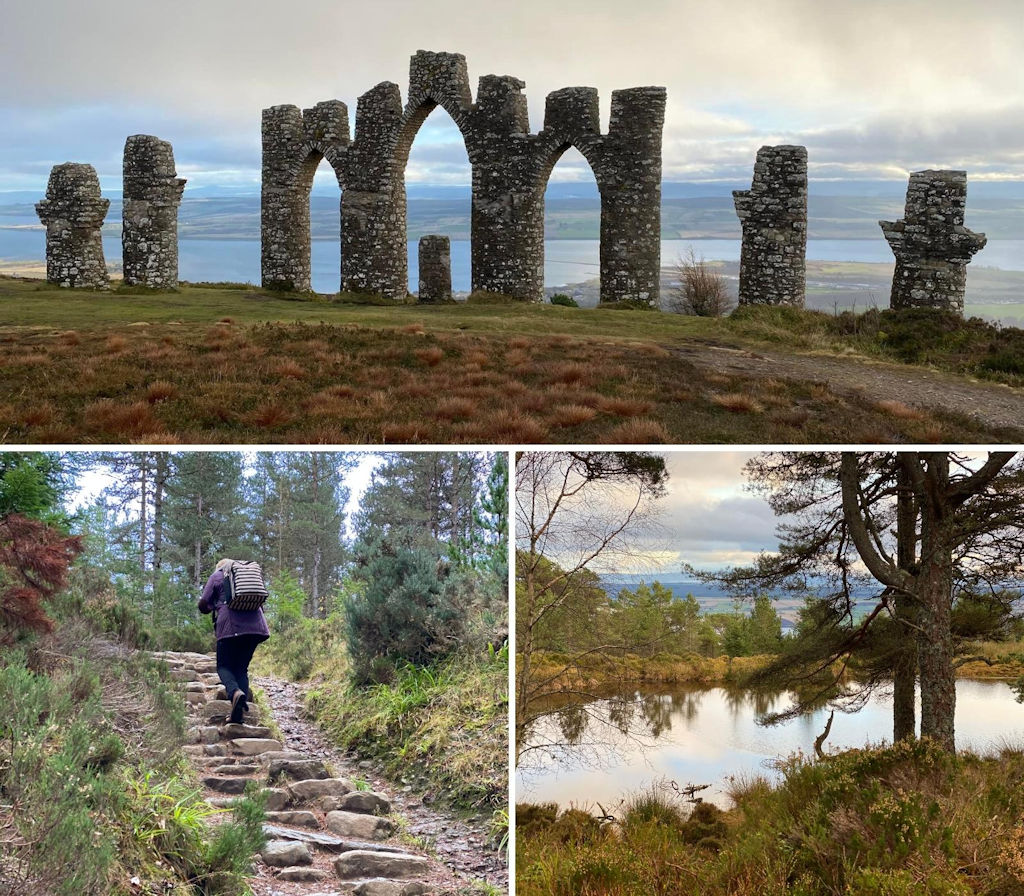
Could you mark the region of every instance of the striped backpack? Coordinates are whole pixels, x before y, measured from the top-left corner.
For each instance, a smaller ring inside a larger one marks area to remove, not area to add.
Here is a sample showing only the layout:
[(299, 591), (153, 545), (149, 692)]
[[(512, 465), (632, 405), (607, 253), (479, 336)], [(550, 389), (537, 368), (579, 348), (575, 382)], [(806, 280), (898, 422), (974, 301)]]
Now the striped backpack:
[(226, 594), (225, 606), (229, 609), (243, 611), (255, 611), (261, 607), (269, 595), (260, 563), (236, 560), (227, 571), (225, 576)]

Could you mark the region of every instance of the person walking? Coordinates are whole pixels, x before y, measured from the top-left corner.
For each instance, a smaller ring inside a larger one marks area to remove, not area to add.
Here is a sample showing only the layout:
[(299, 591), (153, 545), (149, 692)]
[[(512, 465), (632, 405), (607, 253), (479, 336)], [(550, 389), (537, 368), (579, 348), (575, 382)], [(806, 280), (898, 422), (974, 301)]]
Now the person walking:
[(216, 657), (217, 671), (231, 704), (230, 722), (241, 722), (251, 696), (249, 685), (248, 668), (257, 646), (270, 637), (269, 629), (261, 606), (251, 610), (234, 610), (226, 606), (229, 596), (227, 578), (230, 568), (236, 561), (224, 557), (218, 562), (213, 573), (207, 581), (197, 607), (202, 614), (212, 613), (217, 643)]

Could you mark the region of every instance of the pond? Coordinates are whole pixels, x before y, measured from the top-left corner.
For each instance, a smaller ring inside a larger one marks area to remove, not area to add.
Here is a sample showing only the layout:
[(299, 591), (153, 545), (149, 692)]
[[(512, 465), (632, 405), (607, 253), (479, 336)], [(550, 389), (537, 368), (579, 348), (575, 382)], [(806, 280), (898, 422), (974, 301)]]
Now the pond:
[[(757, 723), (760, 713), (784, 710), (789, 704), (788, 693), (768, 696), (723, 688), (661, 688), (632, 689), (549, 717), (537, 725), (527, 744), (565, 743), (578, 737), (580, 745), (555, 751), (533, 750), (524, 753), (516, 779), (515, 801), (547, 802), (591, 808), (599, 803), (607, 809), (618, 804), (620, 799), (660, 781), (712, 786), (701, 795), (724, 808), (729, 806), (729, 777), (777, 776), (772, 763), (799, 750), (812, 755), (815, 739), (825, 727), (829, 712), (824, 709), (770, 728)], [(960, 680), (957, 684), (956, 747), (984, 753), (1005, 743), (1024, 744), (1024, 707), (1005, 682)], [(836, 712), (825, 752), (892, 740), (892, 695), (877, 694), (855, 715)]]

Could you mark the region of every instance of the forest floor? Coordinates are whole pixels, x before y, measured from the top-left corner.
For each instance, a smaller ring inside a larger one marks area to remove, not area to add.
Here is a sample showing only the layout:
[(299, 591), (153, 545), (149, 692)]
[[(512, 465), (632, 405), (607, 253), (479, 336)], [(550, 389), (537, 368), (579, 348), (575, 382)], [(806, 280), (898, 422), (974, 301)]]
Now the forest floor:
[(443, 896), (507, 893), (508, 869), (501, 855), (485, 847), (484, 823), (459, 819), (424, 804), (423, 798), (406, 785), (389, 783), (375, 773), (371, 763), (356, 760), (331, 748), (314, 725), (303, 717), (301, 687), (269, 676), (255, 679), (259, 705), (245, 716), (246, 727), (224, 725), (225, 701), (216, 699), (219, 688), (213, 659), (199, 654), (162, 653), (153, 655), (171, 665), (173, 675), (186, 685), (194, 721), (193, 736), (201, 741), (185, 748), (195, 765), (209, 802), (226, 807), (248, 780), (271, 785), (267, 819), (268, 846), (254, 860), (254, 873), (249, 883), (255, 896), (321, 896), (325, 891), (393, 896), (427, 893)]
[(1018, 348), (984, 332), (968, 356), (959, 348), (922, 364), (905, 364), (886, 354), (885, 337), (837, 336), (825, 315), (793, 312), (717, 320), (646, 311), (517, 304), (359, 305), (319, 297), (274, 295), (249, 288), (190, 286), (173, 293), (60, 290), (32, 281), (0, 277), (0, 371), (6, 386), (0, 401), (0, 443), (185, 443), (676, 444), (991, 443), (1024, 441), (1024, 396)]

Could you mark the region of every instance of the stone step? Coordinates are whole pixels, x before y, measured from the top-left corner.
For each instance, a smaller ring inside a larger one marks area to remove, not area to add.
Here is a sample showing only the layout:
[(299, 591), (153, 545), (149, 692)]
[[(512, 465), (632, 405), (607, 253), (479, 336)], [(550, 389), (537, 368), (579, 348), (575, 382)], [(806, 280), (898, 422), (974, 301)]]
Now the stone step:
[(227, 742), (230, 747), (239, 753), (246, 756), (252, 756), (273, 751), (278, 752), (282, 750), (283, 746), (280, 741), (274, 739), (264, 738), (234, 738)]
[(330, 774), (322, 761), (305, 757), (304, 754), (294, 754), (297, 758), (274, 758), (269, 761), (268, 770), (268, 776), (272, 781), (283, 778), (294, 781), (303, 781), (317, 779), (330, 779)]
[(283, 825), (296, 825), (300, 827), (319, 827), (319, 822), (317, 816), (312, 812), (305, 810), (268, 811), (266, 813), (266, 818), (269, 822), (276, 823)]
[(383, 817), (361, 813), (337, 810), (326, 813), (325, 824), (329, 830), (341, 837), (352, 837), (367, 840), (377, 840), (385, 838), (394, 832), (396, 826), (391, 820)]
[(275, 876), (276, 880), (284, 882), (320, 882), (325, 880), (329, 877), (328, 873), (322, 870), (310, 867), (294, 866), (282, 868)]
[(218, 728), (219, 733), (222, 738), (227, 739), (242, 737), (257, 738), (268, 738), (272, 735), (269, 727), (251, 725), (239, 723), (228, 723)]
[[(346, 891), (354, 896), (425, 896), (429, 891), (428, 885), (419, 881), (395, 881), (379, 878), (356, 882), (351, 888)], [(313, 896), (328, 896), (328, 894), (313, 894)]]
[(220, 793), (239, 795), (243, 793), (249, 779), (236, 777), (226, 777), (206, 776), (201, 778), (201, 783), (206, 787)]
[(353, 791), (352, 783), (342, 778), (326, 778), (322, 779), (299, 780), (287, 785), (287, 789), (291, 793), (293, 801), (300, 802), (319, 799), (326, 796), (342, 796)]
[(350, 848), (350, 842), (326, 833), (278, 825), (268, 821), (263, 824), (263, 831), (268, 838), (282, 840), (294, 840), (315, 845), (328, 851), (341, 852)]
[(429, 864), (427, 858), (407, 853), (397, 853), (378, 850), (352, 850), (341, 854), (333, 863), (336, 874), (343, 880), (357, 880), (364, 881), (368, 879), (383, 878), (390, 880), (422, 877), (429, 872)]
[(312, 864), (312, 856), (307, 845), (303, 842), (292, 840), (272, 840), (267, 842), (260, 854), (263, 861), (268, 865), (275, 867), (288, 867)]
[(327, 812), (341, 810), (378, 815), (387, 815), (391, 813), (391, 803), (384, 795), (370, 791), (353, 791), (340, 797), (334, 796), (322, 797), (318, 804), (323, 811)]
[(226, 765), (222, 764), (210, 769), (211, 773), (215, 775), (228, 776), (252, 776), (256, 774), (260, 771), (260, 766), (257, 765), (243, 764)]

